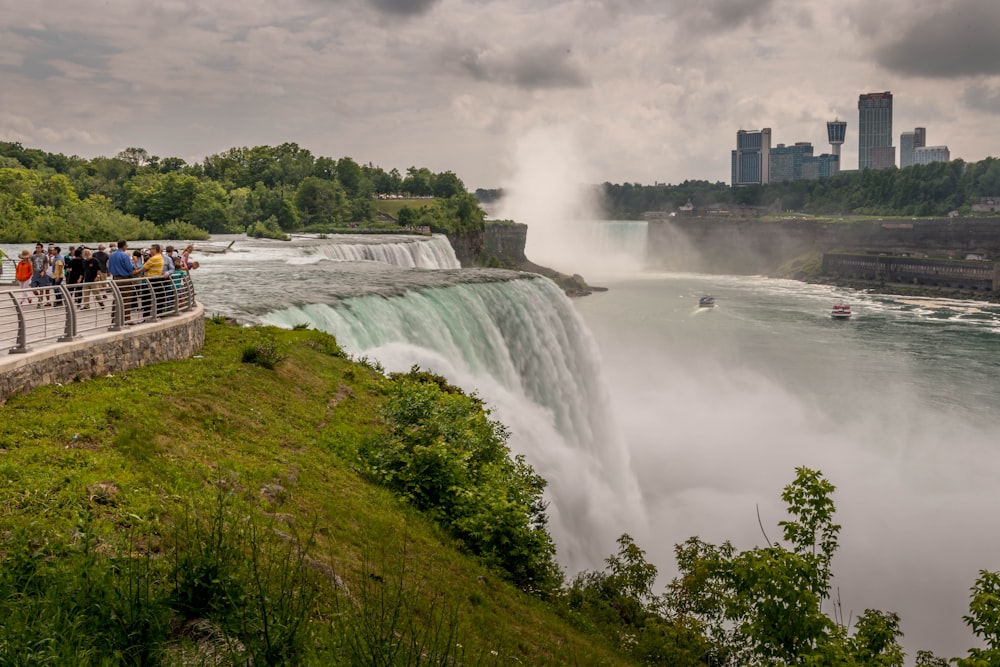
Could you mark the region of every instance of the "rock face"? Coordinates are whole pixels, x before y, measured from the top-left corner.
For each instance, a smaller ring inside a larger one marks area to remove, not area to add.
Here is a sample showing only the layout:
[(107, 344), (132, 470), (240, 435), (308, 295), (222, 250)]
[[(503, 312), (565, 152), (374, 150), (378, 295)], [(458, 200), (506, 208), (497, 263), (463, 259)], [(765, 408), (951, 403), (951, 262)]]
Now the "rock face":
[(484, 234), (448, 235), (449, 240), (462, 267), (477, 267), (486, 266), (511, 269), (538, 274), (549, 278), (559, 285), (569, 297), (584, 296), (596, 291), (602, 291), (606, 288), (589, 286), (581, 275), (567, 276), (552, 269), (535, 264), (526, 258), (524, 251), (527, 237), (528, 225), (509, 221), (487, 221)]
[(448, 239), (462, 267), (471, 267), (482, 266), (482, 260), (485, 249), (484, 235), (482, 232), (474, 233), (448, 234)]
[(785, 262), (809, 252), (867, 252), (963, 259), (970, 254), (992, 259), (1000, 257), (1000, 219), (897, 219), (856, 222), (839, 221), (724, 219), (688, 218), (683, 219), (651, 221), (649, 227), (649, 260), (658, 268), (676, 270), (749, 274), (772, 273)]

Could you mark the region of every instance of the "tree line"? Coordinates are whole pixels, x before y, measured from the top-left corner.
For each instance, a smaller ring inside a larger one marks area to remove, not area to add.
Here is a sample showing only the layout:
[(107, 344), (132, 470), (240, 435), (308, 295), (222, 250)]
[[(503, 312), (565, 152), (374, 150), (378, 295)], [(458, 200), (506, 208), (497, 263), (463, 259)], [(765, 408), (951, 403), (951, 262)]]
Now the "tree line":
[[(716, 204), (742, 205), (823, 215), (945, 216), (954, 210), (963, 215), (971, 214), (971, 206), (983, 197), (1000, 197), (1000, 158), (989, 157), (981, 161), (969, 163), (959, 160), (911, 166), (903, 169), (895, 168), (846, 172), (825, 179), (790, 181), (735, 188), (725, 183), (700, 180), (687, 180), (678, 184), (643, 185), (636, 183), (615, 184), (607, 182), (595, 187), (596, 198), (600, 203), (602, 216), (611, 219), (640, 219), (648, 212), (671, 212), (689, 203), (696, 207), (705, 207)], [(476, 195), (483, 203), (494, 201), (503, 195), (503, 190), (477, 190)]]
[(375, 201), (380, 195), (425, 198), (430, 201), (400, 211), (405, 224), (421, 224), (443, 231), (482, 224), (482, 213), (460, 179), (450, 171), (435, 173), (424, 167), (409, 167), (404, 175), (394, 168), (388, 171), (372, 164), (360, 164), (348, 156), (337, 159), (318, 156), (292, 142), (279, 145), (232, 148), (193, 165), (178, 157), (160, 158), (141, 148), (128, 148), (113, 156), (88, 159), (27, 148), (16, 142), (0, 142), (0, 241), (25, 242), (40, 238), (55, 238), (67, 241), (100, 238), (204, 238), (213, 233), (246, 233), (257, 236), (281, 237), (291, 231), (324, 231), (339, 228), (394, 227), (396, 222), (378, 214)]

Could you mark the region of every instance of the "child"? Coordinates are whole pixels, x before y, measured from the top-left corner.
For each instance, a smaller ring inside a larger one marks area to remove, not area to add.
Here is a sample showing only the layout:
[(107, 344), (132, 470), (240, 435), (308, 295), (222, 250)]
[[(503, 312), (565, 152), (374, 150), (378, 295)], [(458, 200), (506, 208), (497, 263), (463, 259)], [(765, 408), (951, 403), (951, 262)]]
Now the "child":
[[(31, 254), (29, 250), (25, 249), (19, 255), (20, 259), (16, 268), (15, 278), (20, 288), (26, 290), (30, 287), (32, 276), (32, 271)], [(31, 296), (26, 293), (21, 300), (21, 304), (25, 303), (25, 297), (29, 305), (32, 301)]]

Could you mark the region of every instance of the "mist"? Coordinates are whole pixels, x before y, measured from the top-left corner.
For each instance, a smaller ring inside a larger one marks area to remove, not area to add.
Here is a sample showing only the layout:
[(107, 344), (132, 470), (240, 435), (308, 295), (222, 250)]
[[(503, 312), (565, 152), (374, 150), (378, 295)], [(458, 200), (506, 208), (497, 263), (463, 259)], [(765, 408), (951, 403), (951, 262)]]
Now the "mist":
[[(834, 590), (848, 622), (870, 608), (899, 613), (909, 665), (918, 649), (931, 650), (941, 657), (964, 656), (969, 648), (982, 645), (961, 620), (968, 612), (969, 590), (981, 569), (1000, 570), (1000, 537), (995, 530), (995, 481), (1000, 475), (1000, 458), (995, 447), (1000, 426), (987, 397), (1000, 388), (987, 376), (968, 407), (962, 403), (969, 384), (940, 387), (939, 371), (959, 377), (963, 370), (939, 369), (934, 342), (915, 339), (920, 359), (896, 347), (898, 333), (889, 328), (910, 311), (878, 311), (882, 306), (859, 294), (836, 294), (854, 300), (876, 325), (887, 327), (868, 338), (824, 328), (834, 294), (827, 288), (766, 279), (648, 272), (644, 256), (623, 263), (609, 238), (581, 232), (581, 220), (597, 214), (586, 196), (586, 168), (580, 165), (571, 132), (559, 128), (536, 131), (516, 144), (518, 171), (506, 185), (501, 217), (529, 224), (526, 253), (532, 261), (563, 271), (608, 279), (610, 291), (574, 302), (598, 342), (615, 423), (619, 425), (643, 499), (645, 515), (622, 523), (659, 569), (661, 587), (676, 573), (672, 547), (693, 535), (715, 544), (730, 539), (739, 550), (765, 545), (757, 511), (772, 542), (782, 537), (777, 523), (787, 518), (780, 494), (801, 465), (820, 470), (834, 485), (841, 544), (833, 559)], [(714, 313), (697, 312), (697, 294), (721, 291), (734, 299), (755, 300), (764, 291), (792, 311), (788, 332), (725, 304)], [(693, 253), (695, 249), (678, 244), (674, 253)], [(832, 600), (823, 609), (833, 616)]]

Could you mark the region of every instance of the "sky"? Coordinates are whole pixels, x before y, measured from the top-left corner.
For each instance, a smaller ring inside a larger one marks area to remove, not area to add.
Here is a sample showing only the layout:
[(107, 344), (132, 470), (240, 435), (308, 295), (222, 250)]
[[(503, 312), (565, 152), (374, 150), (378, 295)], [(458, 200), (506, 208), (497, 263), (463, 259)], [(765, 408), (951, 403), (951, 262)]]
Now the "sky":
[(857, 168), (857, 95), (890, 90), (894, 96), (894, 144), (901, 132), (926, 126), (928, 145), (949, 145), (952, 157), (973, 161), (1000, 154), (1000, 8), (998, 0), (325, 0), (165, 0), (154, 2), (127, 0), (0, 0), (0, 140), (85, 158), (112, 156), (126, 147), (140, 147), (159, 157), (180, 157), (191, 163), (233, 147), (295, 143), (318, 156), (343, 157), (403, 172), (413, 166), (457, 173), (469, 189), (504, 187), (518, 178), (527, 144), (543, 146), (580, 183), (678, 183), (692, 178), (728, 182), (736, 132), (771, 127), (773, 143), (813, 142), (817, 154), (828, 151), (824, 123), (837, 118), (848, 121), (843, 168)]

